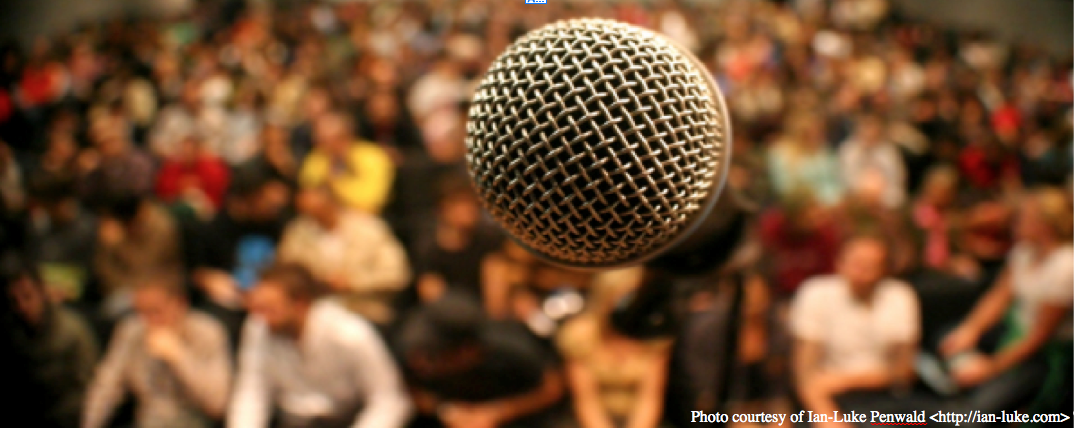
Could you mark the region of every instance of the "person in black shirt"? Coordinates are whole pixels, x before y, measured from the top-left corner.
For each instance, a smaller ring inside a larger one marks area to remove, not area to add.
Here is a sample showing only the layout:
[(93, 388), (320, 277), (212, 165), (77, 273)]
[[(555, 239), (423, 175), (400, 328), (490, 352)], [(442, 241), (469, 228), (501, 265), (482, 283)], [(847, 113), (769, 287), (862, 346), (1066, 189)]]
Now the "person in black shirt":
[(416, 311), (402, 325), (397, 336), (396, 348), (417, 409), (422, 416), (415, 425), (421, 427), (444, 426), (450, 428), (540, 428), (561, 426), (569, 412), (563, 402), (564, 382), (558, 359), (539, 343), (523, 325), (513, 322), (500, 322), (487, 319), (479, 305), (465, 294), (450, 292)]
[(200, 227), (191, 243), (193, 247), (194, 282), (205, 298), (201, 303), (202, 309), (218, 318), (227, 328), (232, 345), (236, 344), (245, 314), (242, 304), (242, 292), (256, 282), (259, 271), (271, 262), (284, 228), (291, 216), (287, 207), (290, 192), (284, 184), (267, 175), (251, 172), (235, 175), (224, 206), (214, 219)]
[(482, 283), (482, 261), (486, 255), (500, 248), (503, 238), (497, 229), (482, 221), (480, 205), (465, 177), (450, 176), (443, 183), (438, 200), (435, 229), (419, 246), (415, 263), (418, 275), (417, 286), (418, 295), (421, 301), (429, 302), (438, 298), (448, 289), (463, 291), (480, 301), (483, 300)]

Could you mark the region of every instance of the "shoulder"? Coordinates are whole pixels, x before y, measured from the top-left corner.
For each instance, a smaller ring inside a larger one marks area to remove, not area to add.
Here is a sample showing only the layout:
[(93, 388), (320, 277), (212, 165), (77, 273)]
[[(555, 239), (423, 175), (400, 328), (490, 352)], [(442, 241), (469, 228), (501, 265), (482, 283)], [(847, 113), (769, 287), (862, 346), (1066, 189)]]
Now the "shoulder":
[(224, 335), (225, 329), (219, 320), (201, 311), (192, 310), (187, 317), (187, 322), (189, 326), (199, 333), (206, 333), (216, 335)]
[(377, 335), (371, 323), (362, 317), (350, 311), (334, 298), (325, 298), (313, 304), (310, 314), (310, 320), (314, 326), (331, 336), (337, 337), (345, 340), (358, 342), (376, 339)]
[(75, 340), (92, 339), (92, 334), (88, 325), (82, 316), (69, 309), (60, 307), (56, 311), (56, 322), (62, 335), (65, 340)]
[(881, 301), (888, 302), (892, 301), (913, 302), (917, 302), (917, 296), (912, 286), (902, 280), (892, 279), (887, 279), (882, 282), (877, 290)]
[(810, 301), (820, 299), (820, 300), (829, 299), (845, 292), (845, 283), (838, 275), (822, 275), (810, 278), (803, 282), (799, 288), (795, 300), (803, 300)]
[(385, 161), (389, 160), (389, 156), (385, 150), (379, 146), (371, 142), (360, 140), (353, 144), (350, 150), (350, 155), (355, 159)]

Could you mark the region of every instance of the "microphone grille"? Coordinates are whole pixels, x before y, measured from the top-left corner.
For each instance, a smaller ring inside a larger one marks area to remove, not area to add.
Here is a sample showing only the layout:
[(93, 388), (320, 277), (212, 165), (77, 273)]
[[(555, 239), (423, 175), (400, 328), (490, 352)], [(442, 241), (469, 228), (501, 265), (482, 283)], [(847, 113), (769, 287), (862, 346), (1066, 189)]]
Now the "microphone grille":
[(467, 122), (467, 162), (473, 183), (485, 208), (518, 243), (550, 262), (571, 267), (590, 268), (622, 266), (644, 261), (674, 246), (706, 216), (721, 192), (729, 159), (729, 126), (722, 95), (700, 63), (688, 52), (661, 35), (639, 27), (604, 19), (577, 19), (553, 23), (530, 32), (514, 42), (493, 63), (474, 94)]

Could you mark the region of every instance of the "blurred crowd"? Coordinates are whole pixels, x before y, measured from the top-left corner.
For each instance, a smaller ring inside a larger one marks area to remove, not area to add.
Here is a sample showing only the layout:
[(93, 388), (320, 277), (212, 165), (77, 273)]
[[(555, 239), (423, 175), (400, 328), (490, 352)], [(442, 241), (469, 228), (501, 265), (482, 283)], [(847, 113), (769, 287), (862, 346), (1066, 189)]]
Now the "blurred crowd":
[[(1072, 232), (1072, 62), (1038, 48), (906, 17), (884, 0), (686, 1), (550, 1), (542, 6), (516, 1), (468, 0), (318, 2), (205, 0), (180, 16), (95, 22), (27, 46), (9, 43), (0, 50), (0, 213), (6, 310), (0, 354), (4, 417), (35, 427), (501, 427), (647, 428), (690, 425), (692, 411), (749, 413), (798, 411), (1020, 410), (1070, 413), (1074, 291)], [(512, 242), (485, 216), (465, 174), (465, 143), (468, 100), (490, 63), (515, 37), (554, 20), (583, 16), (612, 18), (661, 31), (697, 54), (725, 93), (735, 132), (729, 186), (755, 209), (732, 265), (674, 285), (681, 320), (675, 337), (640, 339), (613, 329), (608, 318), (620, 300), (649, 277), (642, 267), (593, 274), (546, 265)], [(741, 311), (732, 303), (741, 285)]]

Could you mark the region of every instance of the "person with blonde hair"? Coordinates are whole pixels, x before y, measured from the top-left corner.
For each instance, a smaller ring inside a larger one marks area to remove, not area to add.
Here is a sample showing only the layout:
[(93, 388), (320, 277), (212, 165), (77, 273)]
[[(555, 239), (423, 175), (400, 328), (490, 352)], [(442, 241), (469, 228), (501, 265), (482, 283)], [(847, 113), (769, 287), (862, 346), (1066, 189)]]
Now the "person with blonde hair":
[(844, 190), (838, 159), (824, 139), (824, 130), (823, 117), (814, 113), (800, 112), (791, 116), (785, 125), (786, 132), (774, 145), (768, 155), (767, 164), (773, 187), (778, 197), (783, 198), (795, 191), (798, 187), (805, 187), (815, 194), (819, 201), (828, 206), (834, 205), (841, 200)]
[(670, 342), (663, 340), (645, 341), (633, 339), (613, 329), (610, 323), (610, 316), (618, 301), (638, 286), (644, 273), (640, 268), (606, 272), (594, 279), (587, 302), (587, 309), (564, 325), (557, 338), (557, 346), (565, 361), (567, 379), (573, 398), (573, 405), (578, 420), (582, 428), (652, 428), (659, 425), (663, 411), (663, 395), (667, 378), (666, 367), (670, 352)]
[[(1015, 227), (1017, 242), (1008, 255), (1007, 265), (993, 287), (980, 300), (972, 312), (941, 344), (941, 352), (948, 360), (955, 382), (964, 389), (972, 389), (969, 404), (983, 412), (1022, 409), (1027, 404), (1032, 404), (1034, 410), (1053, 411), (1070, 405), (1072, 352), (1074, 337), (1074, 320), (1071, 310), (1074, 305), (1074, 246), (1072, 242), (1072, 209), (1067, 195), (1059, 189), (1046, 188), (1031, 192), (1021, 201)], [(998, 325), (1004, 333), (997, 350), (988, 355), (977, 351), (981, 337)]]

